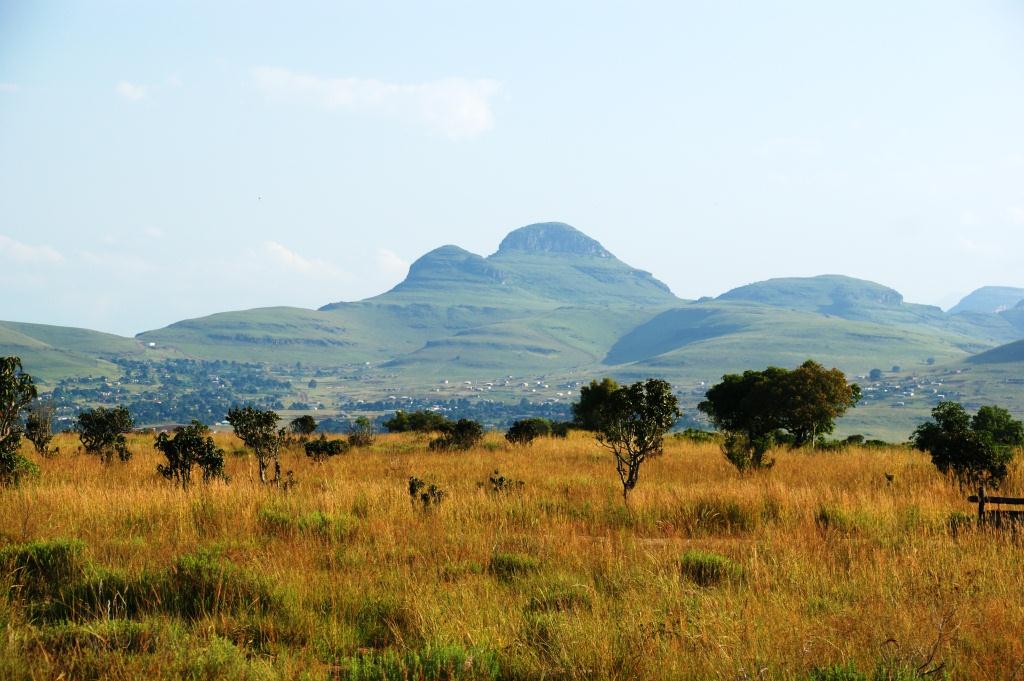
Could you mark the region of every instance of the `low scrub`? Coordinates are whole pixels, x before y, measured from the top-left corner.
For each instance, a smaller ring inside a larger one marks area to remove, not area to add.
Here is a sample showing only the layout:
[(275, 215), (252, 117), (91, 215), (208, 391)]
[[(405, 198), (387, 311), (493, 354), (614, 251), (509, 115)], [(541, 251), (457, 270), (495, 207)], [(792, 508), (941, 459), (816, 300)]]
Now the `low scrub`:
[(539, 571), (540, 563), (538, 559), (527, 555), (515, 553), (495, 553), (492, 557), (489, 564), (489, 572), (502, 582), (509, 582), (521, 577), (533, 574)]
[(355, 533), (358, 523), (356, 518), (347, 514), (329, 514), (319, 511), (296, 515), (284, 510), (273, 507), (259, 509), (258, 516), (258, 524), (265, 534), (282, 537), (301, 536), (310, 537), (325, 541), (338, 541), (348, 539)]
[(368, 651), (355, 656), (342, 659), (338, 662), (339, 672), (335, 677), (341, 681), (405, 681), (413, 679), (420, 681), (446, 681), (457, 679), (468, 681), (496, 681), (501, 678), (498, 654), (492, 650), (482, 649), (467, 649), (460, 646), (449, 645), (445, 646), (426, 646), (418, 650), (394, 651)]
[(680, 560), (680, 567), (683, 577), (702, 587), (708, 587), (718, 585), (722, 583), (741, 581), (744, 575), (743, 568), (727, 557), (715, 553), (697, 550), (690, 550), (683, 554)]

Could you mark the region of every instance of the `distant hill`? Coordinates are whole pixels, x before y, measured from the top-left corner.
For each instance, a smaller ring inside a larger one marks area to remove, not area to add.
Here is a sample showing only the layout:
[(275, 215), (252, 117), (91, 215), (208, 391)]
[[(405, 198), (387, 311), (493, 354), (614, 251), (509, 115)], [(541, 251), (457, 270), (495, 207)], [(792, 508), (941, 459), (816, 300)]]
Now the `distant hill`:
[(441, 246), (413, 262), (404, 281), (385, 293), (362, 301), (330, 303), (317, 310), (277, 307), (227, 312), (178, 322), (131, 339), (83, 330), (8, 323), (0, 324), (0, 352), (23, 355), (28, 371), (49, 379), (73, 375), (117, 374), (112, 361), (119, 357), (177, 357), (264, 363), (281, 367), (349, 367), (344, 376), (372, 370), (374, 381), (358, 387), (360, 395), (403, 393), (426, 394), (445, 381), (474, 383), (512, 377), (554, 377), (563, 383), (609, 374), (626, 380), (655, 375), (674, 382), (699, 398), (700, 386), (728, 372), (769, 365), (794, 366), (811, 357), (856, 375), (900, 365), (908, 370), (974, 366), (1002, 346), (1024, 338), (1024, 304), (995, 313), (972, 308), (951, 315), (936, 307), (907, 303), (899, 292), (880, 284), (838, 275), (773, 279), (736, 288), (714, 299), (681, 300), (652, 275), (622, 262), (597, 241), (563, 222), (531, 224), (507, 234), (493, 254), (484, 257), (453, 245)]
[[(1024, 364), (1024, 339), (982, 352), (967, 359), (966, 362), (970, 364), (999, 364), (1020, 363)], [(1023, 374), (1020, 378), (1024, 378)]]
[(995, 314), (1014, 308), (1024, 300), (1024, 288), (993, 286), (986, 286), (978, 289), (967, 295), (955, 306), (948, 311), (952, 314), (967, 313), (984, 313)]

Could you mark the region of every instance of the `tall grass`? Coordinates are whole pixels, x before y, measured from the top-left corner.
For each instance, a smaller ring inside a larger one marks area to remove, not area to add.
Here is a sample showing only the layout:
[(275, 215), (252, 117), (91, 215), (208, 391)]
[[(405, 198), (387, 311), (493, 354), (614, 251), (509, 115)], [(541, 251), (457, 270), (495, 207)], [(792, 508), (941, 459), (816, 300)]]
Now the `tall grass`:
[[(468, 453), (433, 453), (412, 436), (381, 436), (371, 447), (315, 465), (297, 448), (283, 453), (282, 468), (294, 470), (298, 484), (288, 492), (260, 484), (252, 457), (228, 457), (229, 484), (215, 482), (184, 493), (154, 473), (159, 456), (146, 436), (132, 436), (133, 461), (106, 465), (76, 451), (74, 438), (58, 437), (59, 457), (37, 460), (43, 475), (20, 489), (0, 491), (0, 561), (8, 597), (0, 600), (0, 678), (298, 678), (413, 679), (615, 678), (720, 679), (909, 678), (937, 669), (929, 678), (1011, 678), (1024, 662), (1024, 567), (1017, 535), (976, 530), (962, 514), (971, 508), (922, 455), (902, 450), (852, 449), (839, 453), (776, 452), (777, 466), (765, 474), (738, 476), (714, 444), (669, 440), (665, 455), (647, 463), (626, 510), (610, 458), (589, 437), (577, 433), (566, 439), (540, 439), (528, 450), (509, 448), (496, 433)], [(422, 513), (409, 504), (407, 482), (413, 475), (434, 481), (449, 494), (433, 513)], [(514, 495), (493, 495), (487, 481), (495, 469), (525, 484)], [(1006, 490), (1024, 493), (1024, 477), (1015, 469)], [(217, 443), (229, 450), (238, 446), (233, 436), (220, 434)]]

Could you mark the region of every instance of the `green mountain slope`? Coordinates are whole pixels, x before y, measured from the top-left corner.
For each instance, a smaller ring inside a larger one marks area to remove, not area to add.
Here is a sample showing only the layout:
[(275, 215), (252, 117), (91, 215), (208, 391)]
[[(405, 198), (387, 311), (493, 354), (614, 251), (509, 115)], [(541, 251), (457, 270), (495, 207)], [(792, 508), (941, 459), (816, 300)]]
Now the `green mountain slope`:
[(948, 311), (952, 314), (967, 313), (987, 313), (994, 314), (1013, 308), (1024, 300), (1024, 288), (988, 286), (978, 289), (967, 295), (955, 306)]

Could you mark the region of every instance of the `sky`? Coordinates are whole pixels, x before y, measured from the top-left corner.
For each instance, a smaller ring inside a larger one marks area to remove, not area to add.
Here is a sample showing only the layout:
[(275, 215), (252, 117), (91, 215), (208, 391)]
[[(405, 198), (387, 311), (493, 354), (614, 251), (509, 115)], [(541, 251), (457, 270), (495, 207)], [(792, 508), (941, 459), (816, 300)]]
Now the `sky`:
[(718, 294), (739, 285), (773, 277), (840, 273), (888, 284), (914, 302), (949, 306), (980, 285), (1024, 286), (1024, 8), (1019, 0), (860, 2), (456, 2), (37, 2), (0, 0), (0, 288), (0, 319), (86, 327), (128, 335), (213, 312), (279, 305), (310, 307), (373, 296), (400, 282), (413, 259), (449, 242), (487, 256), (511, 229), (548, 219), (569, 222), (634, 267), (650, 271), (683, 299)]

